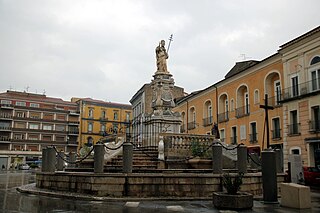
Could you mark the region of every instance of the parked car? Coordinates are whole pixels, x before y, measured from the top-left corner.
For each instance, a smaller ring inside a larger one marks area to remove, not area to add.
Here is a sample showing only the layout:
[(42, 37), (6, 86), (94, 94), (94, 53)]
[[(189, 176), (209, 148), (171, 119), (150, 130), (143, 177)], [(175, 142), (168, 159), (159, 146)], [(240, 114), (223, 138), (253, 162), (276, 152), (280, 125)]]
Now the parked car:
[(30, 168), (31, 167), (27, 164), (21, 164), (20, 166), (19, 164), (19, 169), (22, 170), (29, 170)]
[(318, 168), (314, 167), (303, 167), (305, 183), (307, 185), (319, 185), (320, 183), (320, 170)]

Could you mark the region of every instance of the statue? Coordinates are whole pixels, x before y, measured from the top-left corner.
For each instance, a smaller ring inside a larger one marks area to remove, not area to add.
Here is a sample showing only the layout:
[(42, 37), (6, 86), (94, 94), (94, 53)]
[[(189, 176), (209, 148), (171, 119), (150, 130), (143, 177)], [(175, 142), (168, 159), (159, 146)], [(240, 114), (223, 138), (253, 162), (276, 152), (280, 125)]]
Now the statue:
[(162, 41), (158, 44), (160, 45), (156, 47), (156, 54), (157, 68), (157, 72), (163, 72), (168, 73), (166, 60), (168, 59), (168, 55), (165, 48), (165, 42), (164, 40), (160, 40)]

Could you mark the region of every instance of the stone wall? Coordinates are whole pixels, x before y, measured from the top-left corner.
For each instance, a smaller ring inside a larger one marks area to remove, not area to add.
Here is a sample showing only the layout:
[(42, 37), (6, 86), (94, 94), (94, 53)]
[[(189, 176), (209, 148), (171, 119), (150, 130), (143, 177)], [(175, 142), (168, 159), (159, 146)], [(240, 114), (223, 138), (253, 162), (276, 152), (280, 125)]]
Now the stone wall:
[[(79, 192), (96, 196), (119, 197), (162, 197), (207, 198), (212, 197), (212, 192), (217, 191), (221, 191), (221, 175), (197, 173), (178, 173), (172, 170), (170, 173), (154, 173), (150, 174), (144, 173), (122, 174), (116, 174), (72, 173), (65, 172), (47, 173), (37, 173), (36, 178), (36, 186), (39, 188), (61, 191)], [(241, 190), (256, 195), (262, 194), (262, 180), (261, 173), (251, 173), (244, 176), (243, 183)], [(278, 175), (278, 183), (283, 182), (284, 178), (284, 175)]]

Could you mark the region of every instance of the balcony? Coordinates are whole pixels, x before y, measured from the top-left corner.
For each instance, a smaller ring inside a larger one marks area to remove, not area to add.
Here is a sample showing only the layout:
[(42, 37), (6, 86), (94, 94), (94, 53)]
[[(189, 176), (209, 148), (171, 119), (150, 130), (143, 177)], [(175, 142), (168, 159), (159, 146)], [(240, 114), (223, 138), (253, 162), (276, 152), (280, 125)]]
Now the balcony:
[(68, 121), (68, 125), (79, 125), (80, 122), (78, 121)]
[(249, 134), (249, 141), (251, 144), (256, 143), (258, 142), (257, 133), (253, 134)]
[(300, 135), (300, 123), (295, 123), (288, 125), (288, 131), (289, 129), (288, 135), (291, 136)]
[(12, 127), (4, 126), (0, 126), (0, 131), (11, 131), (12, 129)]
[(277, 96), (269, 97), (267, 101), (268, 106), (276, 107), (280, 107), (282, 105), (281, 102), (281, 96), (280, 94), (277, 98)]
[(8, 136), (0, 136), (0, 141), (3, 142), (10, 142), (11, 140), (12, 139)]
[(245, 105), (247, 106), (241, 106), (243, 107), (236, 108), (236, 117), (239, 118), (246, 116), (248, 116), (250, 114), (250, 110), (248, 109), (250, 109), (250, 105)]
[(309, 81), (290, 87), (287, 88), (283, 90), (282, 95), (280, 102), (286, 102), (297, 99), (310, 96), (315, 95), (320, 93), (320, 78), (316, 79)]
[(237, 136), (232, 136), (234, 137), (230, 137), (230, 140), (231, 144), (237, 144)]
[(80, 114), (80, 112), (78, 111), (69, 111), (69, 115), (79, 116)]
[(189, 122), (187, 126), (188, 126), (188, 130), (191, 130), (196, 128), (196, 123), (194, 122)]
[(272, 136), (272, 140), (280, 140), (281, 138), (281, 129), (274, 129), (276, 130), (271, 130)]
[(0, 113), (0, 119), (3, 120), (12, 120), (13, 119), (13, 115), (10, 113)]
[(13, 109), (14, 108), (12, 104), (0, 104), (0, 107), (4, 109)]
[(315, 133), (320, 132), (320, 121), (310, 120), (309, 123), (309, 132)]
[(78, 135), (79, 134), (79, 130), (69, 130), (68, 133), (70, 135)]
[(213, 124), (213, 118), (211, 115), (210, 117), (204, 118), (203, 121), (203, 126), (209, 126)]
[(229, 120), (228, 111), (227, 112), (219, 113), (218, 116), (218, 122), (220, 123), (225, 122)]

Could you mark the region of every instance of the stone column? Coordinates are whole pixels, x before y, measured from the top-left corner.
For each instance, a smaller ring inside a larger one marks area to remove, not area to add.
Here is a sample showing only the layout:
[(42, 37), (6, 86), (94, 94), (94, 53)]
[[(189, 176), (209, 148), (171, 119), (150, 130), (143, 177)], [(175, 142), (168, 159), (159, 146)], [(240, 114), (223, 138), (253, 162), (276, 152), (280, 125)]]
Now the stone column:
[(102, 144), (95, 144), (94, 147), (94, 173), (103, 173), (104, 171), (104, 152), (105, 154), (104, 145)]
[(237, 149), (237, 168), (239, 173), (247, 173), (247, 147), (244, 145), (240, 145)]
[(132, 173), (133, 157), (133, 145), (131, 143), (125, 142), (123, 145), (123, 172), (126, 173)]
[(213, 173), (216, 174), (221, 174), (223, 170), (222, 161), (222, 147), (221, 145), (216, 143), (212, 147), (212, 163)]
[(68, 163), (68, 167), (71, 168), (75, 168), (76, 166), (75, 167), (76, 157), (76, 153), (74, 152), (69, 152), (69, 162), (71, 163)]
[(48, 168), (47, 161), (48, 161), (47, 158), (47, 148), (43, 148), (42, 151), (42, 162), (41, 171), (43, 172), (47, 172), (47, 166)]
[(57, 156), (57, 171), (63, 171), (64, 167), (64, 161), (65, 155), (63, 151), (59, 151), (58, 155)]
[(266, 203), (278, 203), (277, 196), (277, 183), (276, 162), (276, 155), (274, 151), (269, 149), (262, 151), (261, 155), (262, 161), (262, 175), (263, 195), (263, 201)]
[(56, 152), (54, 148), (52, 147), (48, 147), (47, 150), (47, 172), (55, 172), (56, 166)]

